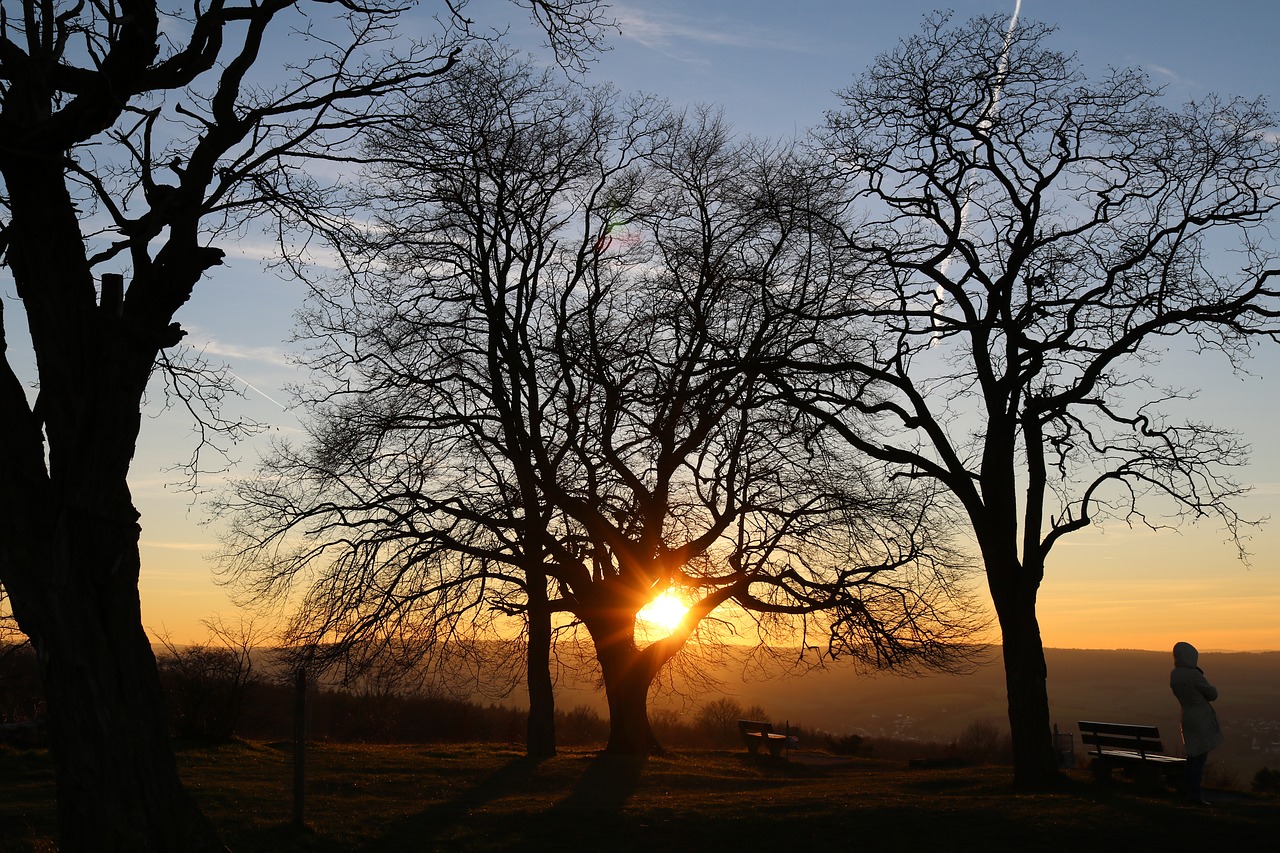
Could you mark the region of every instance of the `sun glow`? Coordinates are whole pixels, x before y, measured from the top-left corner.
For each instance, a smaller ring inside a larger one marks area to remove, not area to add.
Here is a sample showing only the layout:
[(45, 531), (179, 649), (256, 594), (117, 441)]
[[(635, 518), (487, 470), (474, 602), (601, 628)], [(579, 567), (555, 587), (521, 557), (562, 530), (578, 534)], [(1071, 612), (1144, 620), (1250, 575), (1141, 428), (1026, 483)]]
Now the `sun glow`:
[(669, 590), (656, 597), (637, 613), (637, 619), (653, 627), (669, 632), (675, 629), (679, 624), (688, 610), (688, 606)]

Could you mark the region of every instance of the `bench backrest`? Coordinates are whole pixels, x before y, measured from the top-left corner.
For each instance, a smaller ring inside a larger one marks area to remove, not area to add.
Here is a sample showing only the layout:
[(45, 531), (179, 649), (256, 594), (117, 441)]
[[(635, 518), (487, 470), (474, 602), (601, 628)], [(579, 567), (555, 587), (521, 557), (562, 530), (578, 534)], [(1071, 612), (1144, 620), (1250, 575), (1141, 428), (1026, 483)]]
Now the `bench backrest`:
[(1083, 744), (1095, 747), (1094, 751), (1100, 753), (1104, 747), (1134, 750), (1143, 755), (1149, 752), (1163, 752), (1163, 747), (1160, 738), (1158, 727), (1154, 726), (1087, 721), (1079, 721), (1078, 726), (1081, 732), (1081, 739)]
[(758, 732), (768, 734), (773, 732), (773, 727), (771, 723), (767, 722), (744, 720), (739, 720), (738, 725), (739, 731), (744, 734), (748, 732)]

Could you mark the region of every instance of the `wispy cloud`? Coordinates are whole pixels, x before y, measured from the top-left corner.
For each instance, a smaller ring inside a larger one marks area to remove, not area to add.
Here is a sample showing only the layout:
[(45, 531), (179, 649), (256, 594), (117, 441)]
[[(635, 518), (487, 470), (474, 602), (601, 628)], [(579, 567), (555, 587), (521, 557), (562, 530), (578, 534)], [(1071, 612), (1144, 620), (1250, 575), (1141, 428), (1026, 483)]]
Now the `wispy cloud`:
[(1188, 77), (1169, 67), (1152, 63), (1142, 63), (1140, 67), (1145, 71), (1158, 83), (1162, 82), (1176, 92), (1195, 92), (1204, 88), (1200, 82)]
[[(229, 241), (218, 245), (227, 252), (226, 267), (233, 268), (238, 260), (261, 266), (273, 266), (282, 263), (282, 249), (278, 242), (266, 240), (243, 239), (233, 243)], [(337, 252), (322, 245), (315, 245), (307, 248), (300, 258), (301, 262), (308, 266), (321, 269), (338, 270), (342, 269), (341, 259)], [(294, 280), (293, 275), (283, 266), (276, 270), (282, 279), (289, 281)], [(359, 221), (347, 216), (347, 221)]]
[(1253, 484), (1252, 495), (1280, 495), (1280, 481), (1262, 481)]
[[(207, 357), (224, 360), (230, 366), (251, 362), (292, 370), (298, 369), (290, 360), (288, 353), (279, 347), (269, 346), (247, 346), (224, 343), (215, 338), (210, 338), (202, 343), (193, 340), (193, 345)], [(283, 410), (288, 408), (286, 404), (277, 399), (229, 366), (228, 371), (231, 377), (251, 391)]]
[(1153, 64), (1146, 64), (1145, 69), (1154, 76), (1161, 77), (1175, 83), (1182, 83), (1187, 82), (1178, 73), (1166, 67)]
[(294, 369), (289, 353), (279, 346), (249, 346), (222, 341), (210, 335), (206, 335), (197, 327), (189, 327), (189, 335), (187, 339), (195, 349), (210, 357), (221, 359), (233, 364), (249, 361)]
[(779, 32), (752, 26), (742, 21), (733, 21), (720, 17), (710, 19), (693, 17), (669, 10), (655, 10), (651, 8), (619, 3), (610, 8), (620, 26), (623, 38), (632, 40), (645, 47), (682, 62), (706, 64), (706, 58), (696, 51), (696, 47), (710, 45), (739, 48), (803, 51), (803, 46), (790, 42)]
[(280, 245), (276, 242), (264, 240), (241, 239), (223, 247), (227, 254), (230, 261), (237, 259), (274, 262), (279, 260), (281, 255)]

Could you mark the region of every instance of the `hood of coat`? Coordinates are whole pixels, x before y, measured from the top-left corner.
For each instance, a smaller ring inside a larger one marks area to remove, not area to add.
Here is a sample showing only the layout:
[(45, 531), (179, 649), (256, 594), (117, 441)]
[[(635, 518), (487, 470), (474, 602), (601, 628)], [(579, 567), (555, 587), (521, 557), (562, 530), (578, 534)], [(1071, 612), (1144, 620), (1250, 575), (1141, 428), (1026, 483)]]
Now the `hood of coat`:
[(1190, 644), (1185, 642), (1178, 642), (1173, 648), (1173, 655), (1176, 666), (1196, 667), (1198, 663), (1198, 652), (1196, 648)]

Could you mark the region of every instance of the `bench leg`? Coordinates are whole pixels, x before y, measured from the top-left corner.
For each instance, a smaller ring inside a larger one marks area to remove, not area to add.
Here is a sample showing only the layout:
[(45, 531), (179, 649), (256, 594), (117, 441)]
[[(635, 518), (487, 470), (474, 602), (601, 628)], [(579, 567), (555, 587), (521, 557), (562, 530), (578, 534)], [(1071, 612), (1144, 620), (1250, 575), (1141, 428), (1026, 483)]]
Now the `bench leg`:
[(1093, 776), (1096, 781), (1102, 783), (1110, 783), (1112, 774), (1112, 768), (1109, 763), (1095, 757), (1091, 762), (1090, 768)]

